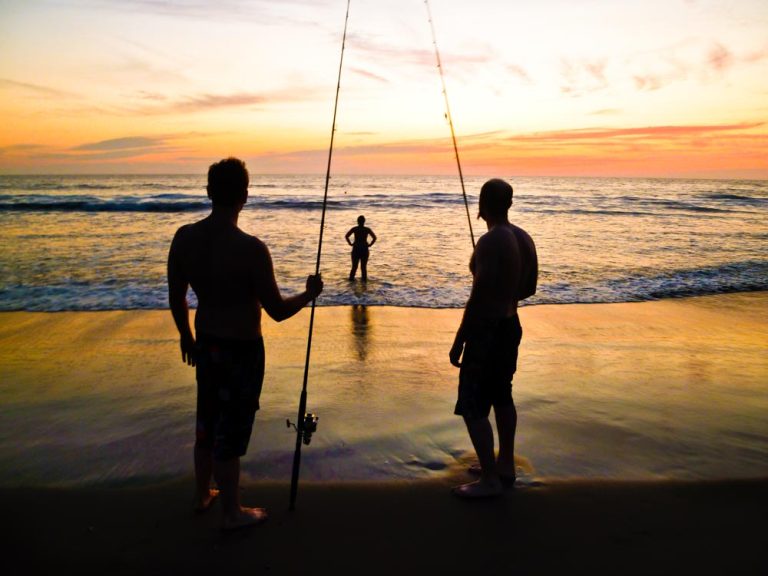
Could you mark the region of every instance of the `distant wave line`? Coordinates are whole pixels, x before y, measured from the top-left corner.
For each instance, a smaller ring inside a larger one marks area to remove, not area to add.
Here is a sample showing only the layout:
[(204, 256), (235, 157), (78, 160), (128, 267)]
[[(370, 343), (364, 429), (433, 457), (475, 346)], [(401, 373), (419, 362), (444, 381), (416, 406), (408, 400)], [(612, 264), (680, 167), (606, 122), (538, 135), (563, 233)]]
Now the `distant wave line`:
[[(147, 198), (127, 197), (106, 198), (90, 197), (68, 197), (62, 198), (30, 195), (24, 196), (0, 195), (0, 212), (15, 212), (24, 211), (47, 212), (189, 212), (210, 209), (210, 200), (203, 196), (198, 198), (181, 194), (162, 194)], [(426, 195), (418, 197), (391, 197), (383, 195), (365, 197), (330, 199), (327, 204), (330, 209), (367, 207), (406, 208), (428, 208), (432, 206), (459, 204), (460, 199), (447, 196)], [(245, 210), (262, 210), (279, 209), (310, 210), (321, 209), (322, 199), (274, 197), (270, 198), (259, 197), (254, 199), (245, 206)]]
[[(665, 271), (654, 275), (631, 272), (624, 276), (597, 279), (593, 282), (572, 282), (562, 279), (541, 283), (538, 292), (528, 304), (608, 303), (648, 301), (660, 299), (768, 290), (768, 260), (747, 260), (727, 264)], [(81, 280), (74, 280), (34, 286), (11, 284), (0, 287), (0, 311), (24, 310), (35, 311), (164, 309), (167, 296), (165, 286), (140, 279), (117, 281), (112, 279), (95, 283)], [(359, 294), (350, 291), (347, 284), (327, 284), (322, 298), (317, 301), (319, 306), (353, 305), (394, 306), (429, 308), (462, 308), (467, 298), (465, 284), (444, 284), (433, 288), (411, 285), (405, 278), (402, 283), (383, 281), (371, 283), (367, 292)]]
[[(683, 200), (633, 195), (584, 197), (576, 197), (569, 195), (521, 195), (516, 197), (514, 208), (520, 212), (620, 216), (636, 216), (690, 213), (695, 214), (716, 214), (748, 211), (768, 207), (768, 198), (753, 197), (727, 192), (704, 194)], [(192, 194), (187, 186), (141, 184), (136, 187), (168, 191), (146, 196), (129, 194), (115, 195), (50, 195), (43, 193), (13, 194), (0, 194), (0, 212), (151, 212), (178, 213), (202, 211), (210, 208), (210, 201), (205, 194), (197, 191)], [(457, 206), (462, 203), (462, 198), (454, 193), (437, 192), (390, 194), (375, 192), (367, 193), (338, 194), (328, 200), (328, 209), (426, 209)], [(254, 194), (245, 207), (245, 211), (282, 209), (303, 210), (319, 210), (323, 204), (320, 196), (268, 194)], [(94, 190), (124, 187), (96, 186), (89, 188)], [(261, 188), (278, 188), (273, 184), (264, 184)], [(80, 184), (60, 190), (83, 188)]]

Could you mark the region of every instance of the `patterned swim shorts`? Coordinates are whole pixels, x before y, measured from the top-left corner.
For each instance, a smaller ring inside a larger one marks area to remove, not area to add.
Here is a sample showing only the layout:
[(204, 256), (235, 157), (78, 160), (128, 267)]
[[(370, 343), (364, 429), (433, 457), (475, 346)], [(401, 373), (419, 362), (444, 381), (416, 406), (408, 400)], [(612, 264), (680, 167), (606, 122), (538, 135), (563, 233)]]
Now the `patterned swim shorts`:
[(247, 340), (224, 339), (198, 334), (198, 351), (196, 361), (197, 389), (197, 417), (196, 446), (212, 449), (215, 459), (221, 461), (242, 456), (246, 453), (256, 412), (259, 408), (259, 399), (263, 383), (265, 358), (263, 339)]
[(453, 413), (472, 419), (487, 417), (492, 406), (498, 407), (512, 404), (512, 379), (517, 367), (518, 349), (522, 336), (522, 329), (518, 315), (495, 321), (472, 334), (465, 343), (459, 376), (458, 399)]

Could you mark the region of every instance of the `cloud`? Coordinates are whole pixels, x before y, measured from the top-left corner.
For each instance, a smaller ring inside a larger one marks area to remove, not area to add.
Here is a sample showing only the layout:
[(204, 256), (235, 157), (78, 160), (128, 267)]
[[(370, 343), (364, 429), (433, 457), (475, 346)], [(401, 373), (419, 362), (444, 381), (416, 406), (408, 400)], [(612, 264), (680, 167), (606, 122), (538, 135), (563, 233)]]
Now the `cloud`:
[[(379, 61), (384, 60), (397, 62), (398, 67), (409, 64), (421, 68), (428, 67), (433, 68), (437, 65), (434, 50), (423, 48), (416, 49), (398, 46), (359, 35), (348, 34), (347, 45), (356, 52), (363, 54), (368, 61)], [(465, 68), (487, 63), (490, 59), (486, 54), (460, 53), (446, 53), (440, 52), (442, 64), (453, 72)]]
[(715, 43), (711, 48), (708, 54), (707, 61), (708, 66), (718, 72), (722, 72), (731, 67), (734, 63), (734, 57), (732, 53), (720, 43)]
[(531, 79), (529, 75), (523, 67), (514, 64), (510, 64), (506, 66), (506, 71), (512, 75), (526, 82), (527, 83), (531, 83)]
[(645, 91), (654, 91), (659, 89), (669, 82), (659, 75), (647, 74), (645, 75), (637, 75), (633, 76), (635, 86), (638, 90)]
[(656, 126), (651, 126), (631, 128), (588, 128), (538, 133), (508, 137), (509, 141), (544, 142), (564, 142), (576, 140), (599, 140), (606, 141), (618, 138), (642, 138), (646, 139), (700, 136), (716, 133), (743, 131), (761, 127), (766, 124), (762, 122), (747, 122), (735, 124), (708, 125)]
[(167, 96), (156, 92), (150, 92), (143, 90), (136, 92), (134, 95), (140, 99), (154, 101), (167, 101)]
[[(591, 150), (596, 159), (610, 151), (622, 151), (651, 153), (655, 150), (668, 150), (668, 146), (678, 144), (690, 149), (706, 147), (710, 141), (716, 145), (722, 145), (731, 137), (758, 144), (765, 138), (761, 135), (745, 134), (748, 130), (763, 127), (765, 123), (757, 122), (732, 124), (628, 127), (624, 128), (597, 127), (512, 135), (503, 131), (492, 131), (463, 135), (457, 140), (462, 161), (473, 158), (480, 162), (482, 157), (489, 154), (494, 157), (506, 154), (519, 155), (526, 158), (538, 154), (552, 153), (567, 156), (577, 149)], [(436, 138), (341, 146), (334, 149), (334, 157), (338, 159), (385, 157), (390, 156), (422, 158), (443, 154), (450, 158), (453, 153), (449, 138)], [(260, 155), (259, 162), (318, 162), (327, 156), (327, 150), (319, 148)]]
[(226, 94), (205, 94), (187, 99), (173, 104), (174, 108), (181, 111), (196, 111), (220, 108), (237, 107), (261, 104), (269, 99), (261, 94), (242, 92), (244, 93)]
[(0, 78), (0, 89), (5, 88), (13, 88), (20, 89), (42, 96), (69, 97), (75, 96), (74, 94), (46, 86), (35, 84), (17, 81), (5, 78)]
[(703, 82), (710, 82), (734, 67), (741, 65), (750, 65), (760, 62), (768, 57), (768, 48), (749, 51), (742, 54), (737, 54), (720, 42), (713, 40), (708, 41), (690, 40), (679, 44), (650, 52), (636, 55), (630, 59), (626, 66), (630, 73), (636, 89), (640, 91), (656, 91), (673, 83), (693, 77), (698, 78)]
[(750, 52), (744, 55), (741, 59), (744, 62), (750, 64), (759, 62), (768, 57), (768, 48), (764, 49)]
[[(420, 155), (431, 153), (437, 150), (443, 151), (448, 155), (452, 149), (449, 139), (443, 138), (439, 139), (413, 140), (342, 146), (335, 147), (333, 153), (335, 159), (365, 156), (369, 157), (399, 155), (418, 157)], [(326, 159), (328, 154), (327, 148), (297, 150), (286, 152), (260, 154), (257, 161), (271, 163), (280, 161), (316, 163)]]
[(245, 18), (257, 19), (262, 23), (285, 23), (285, 8), (292, 8), (297, 9), (329, 5), (328, 0), (282, 0), (278, 3), (273, 0), (174, 0), (85, 0), (86, 8), (99, 9), (106, 7), (127, 12), (137, 12), (159, 16), (184, 17), (189, 19), (239, 21)]
[[(161, 114), (192, 113), (220, 109), (260, 105), (275, 100), (275, 95), (269, 96), (259, 93), (239, 92), (230, 94), (203, 94), (185, 97), (175, 100), (171, 100), (159, 94), (154, 94), (151, 99), (141, 95), (138, 96), (145, 100), (151, 100), (159, 102), (158, 104), (145, 104), (127, 110), (127, 112), (152, 115)], [(301, 90), (292, 90), (293, 99), (297, 99), (295, 95)]]
[[(449, 162), (453, 162), (454, 154), (452, 145), (449, 137), (403, 140), (370, 144), (354, 144), (336, 147), (333, 152), (335, 160), (371, 159), (379, 157), (397, 157), (398, 165), (434, 155), (443, 155)], [(260, 155), (253, 161), (263, 165), (278, 165), (282, 162), (294, 163), (298, 166), (319, 166), (327, 159), (328, 151), (326, 147)], [(460, 153), (478, 149), (482, 150), (491, 149), (497, 146), (501, 136), (507, 135), (502, 131), (489, 131), (464, 135), (459, 140)]]
[(606, 108), (604, 109), (600, 109), (589, 113), (589, 115), (614, 115), (619, 114), (623, 111), (621, 109), (613, 108)]
[(561, 59), (561, 77), (562, 81), (561, 92), (574, 97), (578, 97), (605, 89), (608, 85), (605, 70), (607, 63), (605, 60), (597, 60), (591, 61), (587, 60), (573, 61), (566, 59)]
[(369, 71), (360, 68), (350, 67), (349, 72), (371, 79), (375, 80), (382, 83), (389, 83), (388, 79)]
[(586, 72), (590, 76), (597, 82), (604, 85), (607, 84), (605, 76), (605, 71), (606, 63), (603, 61), (596, 62), (585, 62), (583, 65)]
[[(509, 131), (499, 130), (476, 133), (463, 134), (459, 137), (456, 137), (461, 148), (463, 148), (469, 145), (494, 145), (500, 141), (502, 141), (509, 136)], [(441, 141), (448, 139), (444, 137), (439, 139)]]
[[(317, 94), (322, 91), (315, 86), (298, 84), (281, 88), (277, 90), (262, 93), (250, 92), (238, 92), (226, 94), (219, 94), (207, 93), (171, 98), (158, 93), (151, 93), (151, 97), (142, 92), (137, 94), (137, 98), (142, 100), (131, 107), (122, 107), (119, 112), (131, 114), (156, 115), (192, 113), (222, 109), (254, 106), (265, 107), (275, 104), (283, 104), (295, 102), (310, 102), (315, 101)], [(323, 86), (322, 93), (326, 93), (327, 89)]]
[(118, 159), (125, 160), (172, 152), (178, 150), (178, 146), (172, 144), (172, 140), (179, 140), (188, 137), (194, 137), (194, 133), (160, 136), (131, 136), (115, 138), (93, 142), (88, 142), (62, 150), (53, 150), (42, 153), (38, 152), (34, 154), (35, 159), (40, 161), (67, 162), (83, 162), (87, 163)]
[(342, 133), (346, 135), (347, 136), (374, 136), (378, 134), (377, 132), (367, 131), (340, 131), (340, 133)]
[(22, 157), (26, 157), (31, 154), (39, 155), (39, 151), (48, 148), (44, 145), (27, 143), (21, 143), (4, 146), (0, 146), (0, 157), (8, 158), (15, 157), (15, 158)]
[[(73, 154), (64, 152), (40, 154), (38, 158), (42, 160), (58, 160), (85, 162), (99, 161), (110, 159), (123, 159), (125, 160), (144, 156), (149, 153), (158, 150), (134, 149), (129, 150), (113, 150), (97, 152), (86, 154)], [(173, 151), (170, 148), (163, 151)]]
[(166, 144), (165, 139), (153, 137), (124, 137), (120, 138), (110, 139), (92, 143), (86, 143), (69, 149), (75, 151), (109, 151), (120, 150), (153, 149)]
[(8, 152), (21, 151), (25, 151), (38, 149), (45, 148), (45, 146), (40, 144), (22, 143), (10, 145), (4, 147), (0, 147), (0, 151)]

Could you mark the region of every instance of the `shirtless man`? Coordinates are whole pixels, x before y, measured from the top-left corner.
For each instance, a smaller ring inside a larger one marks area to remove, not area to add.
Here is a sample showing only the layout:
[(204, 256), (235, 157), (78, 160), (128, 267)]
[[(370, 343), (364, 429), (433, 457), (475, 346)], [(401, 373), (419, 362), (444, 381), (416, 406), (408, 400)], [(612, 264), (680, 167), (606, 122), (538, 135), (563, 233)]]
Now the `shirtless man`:
[[(212, 211), (205, 219), (178, 228), (170, 248), (168, 262), (169, 303), (179, 333), (182, 361), (197, 368), (197, 424), (194, 457), (196, 484), (196, 511), (208, 510), (219, 492), (209, 487), (212, 474), (221, 493), (223, 531), (262, 523), (268, 517), (265, 509), (241, 507), (239, 496), (240, 457), (246, 453), (264, 376), (264, 349), (261, 328), (261, 307), (278, 322), (291, 317), (320, 294), (324, 285), (320, 276), (308, 276), (304, 292), (287, 298), (282, 296), (276, 282), (270, 253), (263, 241), (240, 230), (237, 225), (239, 214), (247, 200), (249, 177), (244, 163), (232, 157), (212, 165), (209, 170), (207, 191), (212, 203)], [(195, 317), (195, 338), (190, 327), (186, 295), (190, 285), (197, 296), (198, 308)]]
[[(352, 260), (352, 267), (349, 276), (349, 280), (353, 282), (359, 263), (361, 268), (361, 277), (363, 282), (367, 281), (367, 262), (369, 258), (369, 248), (376, 242), (377, 238), (373, 231), (369, 228), (365, 226), (365, 217), (361, 215), (357, 218), (358, 226), (352, 228), (346, 233), (345, 238), (347, 242), (352, 248), (351, 256)], [(367, 240), (369, 235), (371, 239), (370, 245)], [(349, 239), (354, 235), (354, 242)]]
[[(478, 216), (486, 220), (488, 231), (478, 241), (470, 262), (473, 281), (471, 293), (466, 305), (462, 321), (449, 354), (451, 364), (460, 368), (458, 398), (454, 413), (463, 417), (479, 461), (479, 480), (453, 488), (454, 495), (466, 498), (499, 496), (502, 492), (504, 482), (515, 482), (514, 448), (517, 414), (512, 397), (512, 378), (516, 369), (518, 348), (523, 333), (517, 313), (518, 302), (534, 294), (537, 286), (538, 262), (534, 242), (525, 231), (509, 222), (508, 215), (513, 193), (512, 187), (504, 180), (492, 179), (483, 185), (480, 195)], [(488, 416), (493, 405), (499, 437), (498, 460), (494, 453), (494, 435)]]

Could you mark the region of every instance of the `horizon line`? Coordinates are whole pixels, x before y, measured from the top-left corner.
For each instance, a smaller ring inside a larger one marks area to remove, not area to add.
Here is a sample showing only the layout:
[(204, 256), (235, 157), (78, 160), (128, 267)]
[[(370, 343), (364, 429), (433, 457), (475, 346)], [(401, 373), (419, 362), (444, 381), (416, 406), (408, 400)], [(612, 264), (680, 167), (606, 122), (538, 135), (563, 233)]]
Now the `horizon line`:
[[(709, 175), (705, 172), (700, 172), (688, 174), (646, 175), (605, 175), (561, 174), (557, 175), (531, 174), (517, 174), (501, 176), (510, 179), (521, 178), (595, 179), (678, 180), (723, 180), (768, 181), (768, 170), (754, 169), (759, 173), (753, 176), (743, 174), (737, 175), (729, 175), (720, 173)], [(151, 176), (174, 177), (200, 177), (205, 178), (208, 170), (199, 172), (158, 172), (154, 171), (142, 172), (16, 172), (5, 173), (0, 172), (0, 178), (9, 177), (147, 177)], [(331, 174), (331, 179), (341, 177), (377, 177), (414, 178), (421, 177), (444, 178), (459, 178), (458, 174), (394, 173), (379, 172), (363, 173), (345, 173)], [(325, 177), (325, 172), (263, 172), (249, 171), (250, 176), (308, 177), (312, 176)], [(500, 176), (488, 174), (463, 174), (467, 178), (492, 178)]]

